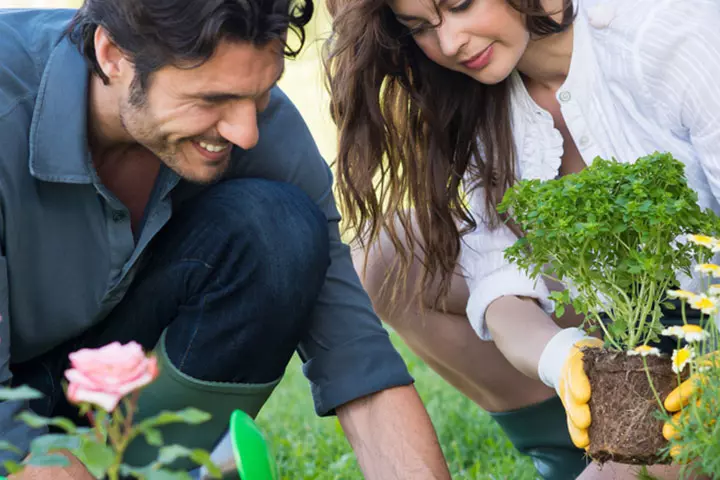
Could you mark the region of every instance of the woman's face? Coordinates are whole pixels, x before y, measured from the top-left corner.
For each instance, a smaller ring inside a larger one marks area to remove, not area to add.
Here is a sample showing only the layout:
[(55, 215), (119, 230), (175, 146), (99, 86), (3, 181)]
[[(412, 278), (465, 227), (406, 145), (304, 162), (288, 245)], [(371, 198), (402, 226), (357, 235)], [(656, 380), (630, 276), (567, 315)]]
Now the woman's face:
[(463, 73), (485, 84), (495, 84), (507, 78), (516, 66), (528, 46), (529, 35), (526, 29), (524, 16), (515, 10), (504, 0), (389, 0), (389, 5), (399, 22), (409, 28), (417, 44), (430, 59), (443, 67)]

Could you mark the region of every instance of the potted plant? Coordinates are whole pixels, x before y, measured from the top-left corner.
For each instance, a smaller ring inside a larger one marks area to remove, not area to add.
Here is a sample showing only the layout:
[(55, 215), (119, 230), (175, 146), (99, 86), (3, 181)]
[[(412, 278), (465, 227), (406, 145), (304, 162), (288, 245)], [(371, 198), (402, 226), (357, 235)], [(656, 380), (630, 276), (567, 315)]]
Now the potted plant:
[(593, 394), (589, 404), (592, 420), (589, 430), (590, 444), (587, 450), (590, 457), (600, 462), (612, 461), (634, 464), (665, 463), (668, 457), (661, 453), (667, 442), (662, 435), (662, 422), (658, 415), (664, 411), (662, 399), (678, 385), (678, 375), (673, 370), (673, 358), (655, 348), (662, 332), (663, 306), (670, 308), (668, 291), (676, 287), (678, 275), (692, 275), (693, 256), (707, 256), (696, 243), (685, 241), (695, 232), (717, 232), (718, 221), (713, 213), (698, 206), (696, 193), (687, 185), (683, 164), (668, 154), (654, 153), (627, 164), (598, 158), (582, 172), (547, 181), (531, 180), (520, 181), (507, 191), (498, 209), (509, 216), (524, 234), (504, 254), (536, 280), (546, 276), (564, 283), (568, 289), (551, 294), (557, 315), (562, 316), (568, 304), (585, 317), (584, 328), (589, 332), (601, 330), (605, 344), (603, 349), (586, 349), (583, 359)]

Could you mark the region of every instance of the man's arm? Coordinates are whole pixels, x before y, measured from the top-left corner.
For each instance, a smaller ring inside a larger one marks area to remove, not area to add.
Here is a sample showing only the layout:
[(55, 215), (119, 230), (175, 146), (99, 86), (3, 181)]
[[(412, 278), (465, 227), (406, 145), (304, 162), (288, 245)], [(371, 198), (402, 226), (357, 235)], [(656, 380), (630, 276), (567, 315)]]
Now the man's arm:
[(20, 473), (11, 475), (7, 478), (10, 480), (95, 480), (95, 476), (91, 475), (84, 465), (68, 451), (59, 451), (55, 453), (60, 453), (64, 455), (68, 458), (69, 465), (65, 467), (46, 467), (26, 466)]
[(337, 415), (346, 435), (356, 454), (365, 478), (371, 480), (420, 479), (451, 479), (450, 475), (432, 424), (413, 385), (408, 385), (389, 389), (355, 400), (337, 408)]

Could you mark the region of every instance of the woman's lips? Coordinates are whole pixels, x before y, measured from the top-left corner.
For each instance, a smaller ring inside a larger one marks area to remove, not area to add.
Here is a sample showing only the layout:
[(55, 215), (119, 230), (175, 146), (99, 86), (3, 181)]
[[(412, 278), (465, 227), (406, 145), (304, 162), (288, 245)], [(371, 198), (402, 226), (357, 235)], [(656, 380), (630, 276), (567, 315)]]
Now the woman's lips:
[(491, 44), (481, 52), (475, 56), (461, 64), (468, 69), (475, 70), (479, 70), (485, 67), (490, 61), (492, 57), (493, 51), (493, 44)]

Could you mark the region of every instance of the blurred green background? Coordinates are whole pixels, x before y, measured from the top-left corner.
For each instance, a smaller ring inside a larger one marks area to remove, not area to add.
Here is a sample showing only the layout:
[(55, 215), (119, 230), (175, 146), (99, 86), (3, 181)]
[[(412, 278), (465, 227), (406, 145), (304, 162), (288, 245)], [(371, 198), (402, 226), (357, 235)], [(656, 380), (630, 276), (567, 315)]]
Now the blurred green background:
[[(488, 415), (446, 383), (413, 354), (395, 334), (391, 332), (392, 339), (406, 361), (416, 381), (416, 386), (428, 409), (454, 478), (461, 479), (499, 479), (528, 480), (535, 478), (535, 472), (530, 461), (517, 455), (505, 436)], [(266, 432), (279, 465), (281, 478), (291, 480), (362, 479), (356, 460), (335, 418), (320, 419), (315, 416), (308, 385), (300, 369), (300, 362), (296, 356), (288, 369), (285, 378), (258, 417), (258, 425)], [(333, 161), (336, 150), (336, 131), (328, 113), (328, 96), (325, 90), (320, 57), (322, 42), (329, 35), (330, 23), (324, 4), (320, 3), (308, 31), (308, 41), (299, 58), (287, 62), (285, 75), (280, 84), (301, 112), (326, 160)], [(0, 7), (12, 8), (19, 7), (76, 7), (82, 2), (75, 0), (0, 0)]]

